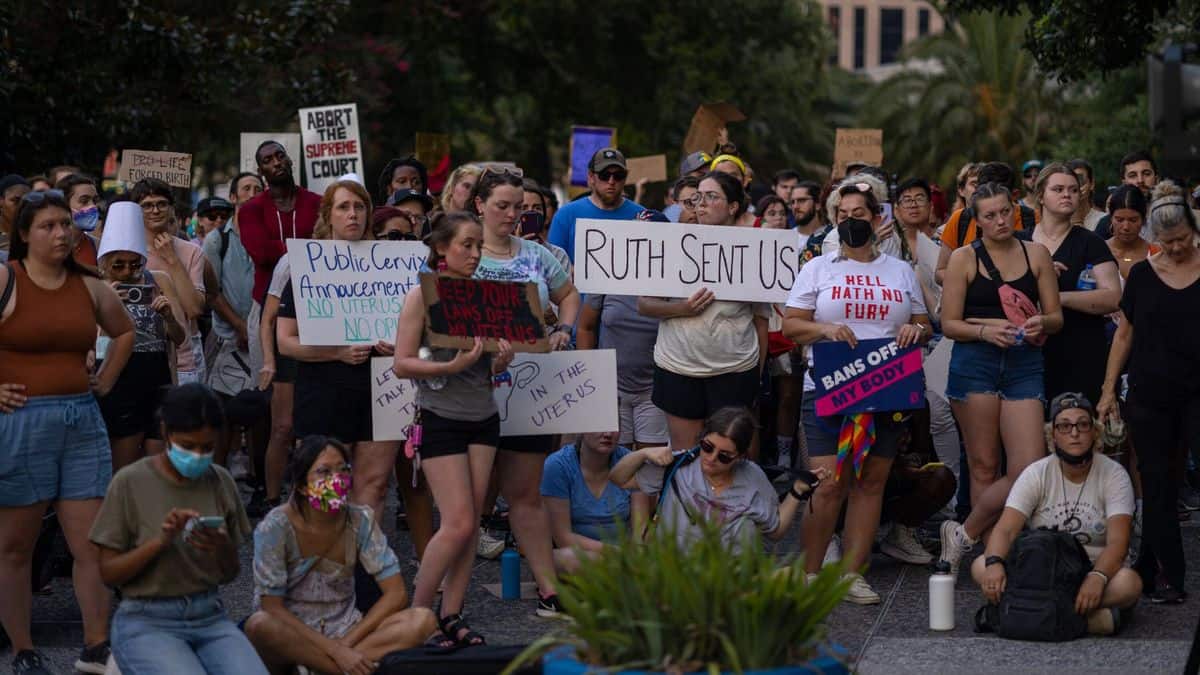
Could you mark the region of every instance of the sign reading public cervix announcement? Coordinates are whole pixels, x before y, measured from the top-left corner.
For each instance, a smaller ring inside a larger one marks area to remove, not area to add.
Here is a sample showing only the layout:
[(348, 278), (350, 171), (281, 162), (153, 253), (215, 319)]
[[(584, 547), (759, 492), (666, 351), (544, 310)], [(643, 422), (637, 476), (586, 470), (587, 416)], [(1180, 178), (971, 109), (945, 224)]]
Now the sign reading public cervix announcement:
[(372, 344), (378, 341), (395, 342), (398, 318), (407, 292), (419, 283), (419, 271), (428, 254), (428, 248), (421, 242), (383, 241), (357, 241), (287, 239), (287, 246), (301, 344), (326, 346)]
[(847, 342), (818, 342), (812, 345), (813, 361), (812, 379), (816, 387), (815, 413), (821, 417), (856, 413), (915, 409), (923, 406), (925, 389), (921, 349), (918, 343), (902, 349), (892, 338), (860, 340), (853, 349)]
[(363, 174), (362, 154), (356, 103), (311, 108), (305, 108), (298, 111), (302, 133), (304, 166), (308, 189), (322, 195), (328, 185), (347, 173)]
[(594, 293), (686, 298), (702, 288), (712, 291), (717, 299), (779, 303), (785, 302), (795, 279), (799, 256), (797, 236), (793, 230), (698, 225), (654, 222), (580, 219), (575, 226), (575, 283), (581, 293)]

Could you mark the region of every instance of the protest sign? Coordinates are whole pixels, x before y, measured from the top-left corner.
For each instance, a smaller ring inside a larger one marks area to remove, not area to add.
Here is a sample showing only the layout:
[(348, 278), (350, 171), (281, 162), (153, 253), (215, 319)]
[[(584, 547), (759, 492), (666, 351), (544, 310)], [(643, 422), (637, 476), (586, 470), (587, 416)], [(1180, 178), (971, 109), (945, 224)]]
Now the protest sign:
[(513, 162), (497, 161), (474, 161), (470, 163), (484, 170), (500, 173), (507, 172), (512, 173), (519, 176), (523, 176), (523, 170)]
[(693, 117), (684, 142), (684, 155), (699, 151), (709, 153), (713, 152), (717, 143), (721, 130), (725, 129), (728, 123), (744, 121), (746, 117), (737, 107), (732, 104), (724, 102), (703, 104), (698, 107)]
[(406, 428), (411, 424), (416, 410), (415, 398), (416, 392), (416, 383), (406, 378), (399, 378), (392, 371), (393, 357), (377, 357), (371, 359), (372, 437), (375, 441), (406, 440)]
[(517, 352), (547, 352), (549, 348), (536, 284), (532, 282), (517, 283), (453, 277), (422, 272), (420, 282), (426, 307), (426, 331), (429, 344), (436, 347), (472, 349), (475, 337), (484, 338), (486, 351), (497, 351), (499, 339), (508, 339)]
[(627, 183), (636, 184), (639, 180), (644, 178), (649, 182), (663, 182), (667, 180), (667, 173), (666, 156), (661, 154), (651, 156), (632, 158), (627, 159), (628, 174)]
[(494, 395), (500, 416), (502, 436), (570, 434), (619, 430), (615, 350), (570, 351), (517, 355), (505, 373), (498, 377)]
[(596, 151), (606, 147), (616, 147), (617, 137), (617, 129), (604, 127), (573, 126), (570, 139), (569, 148), (570, 165), (569, 170), (569, 185), (580, 187), (587, 185), (587, 175), (589, 162)]
[(792, 230), (631, 221), (581, 219), (576, 222), (575, 249), (575, 284), (582, 293), (645, 295), (686, 298), (703, 287), (712, 291), (717, 299), (781, 303), (786, 301), (798, 269), (799, 248), (796, 233)]
[[(266, 141), (274, 141), (280, 143), (294, 162), (301, 158), (301, 137), (299, 133), (289, 132), (242, 132), (240, 136), (240, 153), (241, 171), (258, 174), (258, 168), (255, 154), (259, 146)], [(297, 165), (293, 169), (294, 179), (298, 185), (301, 178), (301, 167)]]
[(131, 149), (123, 149), (117, 179), (131, 185), (144, 178), (153, 178), (161, 180), (174, 187), (190, 188), (192, 180), (191, 168), (192, 158), (191, 154), (162, 151), (151, 151)]
[(892, 338), (860, 340), (853, 349), (847, 342), (818, 342), (812, 345), (813, 355), (812, 379), (816, 387), (815, 411), (819, 417), (867, 412), (916, 409), (923, 406), (925, 388), (921, 348), (918, 343), (901, 349)]
[(879, 166), (883, 163), (882, 129), (846, 129), (840, 128), (836, 130), (834, 161), (832, 172), (833, 178), (840, 178), (845, 176), (847, 164), (855, 162), (860, 162), (874, 166)]
[(302, 132), (304, 169), (308, 189), (322, 195), (328, 185), (347, 173), (364, 174), (356, 103), (299, 109), (298, 114)]
[(428, 254), (428, 248), (420, 242), (386, 241), (358, 241), (288, 239), (287, 244), (294, 298), (301, 343), (305, 345), (345, 345), (372, 344), (380, 340), (394, 343), (397, 323), (406, 292), (419, 283), (418, 273)]

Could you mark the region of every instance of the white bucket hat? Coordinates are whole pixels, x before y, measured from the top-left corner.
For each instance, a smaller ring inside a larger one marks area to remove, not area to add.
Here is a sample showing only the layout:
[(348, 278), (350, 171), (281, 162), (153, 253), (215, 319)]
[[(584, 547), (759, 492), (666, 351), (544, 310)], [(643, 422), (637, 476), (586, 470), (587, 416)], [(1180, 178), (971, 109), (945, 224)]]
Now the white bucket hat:
[(120, 251), (134, 252), (140, 255), (144, 264), (147, 257), (147, 247), (141, 207), (132, 201), (114, 202), (108, 210), (98, 251), (98, 259), (103, 259), (108, 253)]

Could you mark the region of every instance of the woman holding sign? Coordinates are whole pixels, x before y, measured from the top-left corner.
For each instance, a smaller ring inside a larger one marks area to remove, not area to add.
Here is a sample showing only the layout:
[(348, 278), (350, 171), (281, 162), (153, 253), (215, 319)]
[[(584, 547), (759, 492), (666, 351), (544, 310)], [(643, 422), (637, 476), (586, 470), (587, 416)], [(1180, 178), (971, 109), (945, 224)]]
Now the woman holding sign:
[[(1011, 486), (1026, 466), (1045, 455), (1041, 427), (1044, 413), (1043, 358), (1040, 347), (1048, 335), (1059, 331), (1063, 324), (1057, 276), (1049, 251), (1041, 245), (1016, 239), (1012, 223), (1013, 202), (1008, 188), (996, 183), (985, 183), (976, 190), (969, 203), (981, 231), (980, 239), (953, 252), (944, 277), (942, 325), (945, 336), (954, 340), (946, 393), (962, 430), (968, 461), (973, 511), (962, 525), (946, 520), (941, 527), (942, 557), (956, 572), (961, 557), (999, 519)], [(1000, 447), (1006, 451), (1007, 475), (1000, 477)]]
[[(876, 234), (882, 215), (880, 204), (870, 186), (862, 182), (845, 182), (836, 189), (830, 202), (838, 225), (839, 253), (817, 257), (802, 266), (788, 300), (783, 333), (798, 343), (845, 342), (854, 348), (865, 339), (890, 339), (902, 349), (927, 340), (931, 332), (921, 289), (912, 267), (900, 259), (879, 252)], [(801, 409), (802, 423), (813, 468), (828, 470), (836, 480), (823, 482), (815, 491), (811, 520), (802, 531), (807, 572), (818, 572), (844, 502), (848, 502), (844, 533), (847, 566), (852, 583), (846, 599), (855, 604), (879, 604), (880, 597), (857, 572), (868, 564), (881, 512), (884, 490), (904, 427), (903, 413), (889, 411), (818, 417), (816, 413), (816, 384), (813, 377), (817, 349), (810, 349)]]

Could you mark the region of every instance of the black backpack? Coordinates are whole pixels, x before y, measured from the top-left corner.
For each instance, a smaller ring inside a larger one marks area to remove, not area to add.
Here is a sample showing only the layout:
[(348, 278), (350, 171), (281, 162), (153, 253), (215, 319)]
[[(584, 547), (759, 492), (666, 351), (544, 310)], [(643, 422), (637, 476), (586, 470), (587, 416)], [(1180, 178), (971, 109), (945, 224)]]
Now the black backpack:
[(1006, 639), (1055, 642), (1072, 640), (1085, 635), (1087, 626), (1086, 618), (1075, 611), (1075, 599), (1082, 582), (1092, 566), (1084, 548), (1071, 534), (1055, 529), (1024, 530), (1015, 541), (1007, 559), (1007, 585), (999, 605), (987, 604), (976, 615), (976, 632), (994, 632)]

